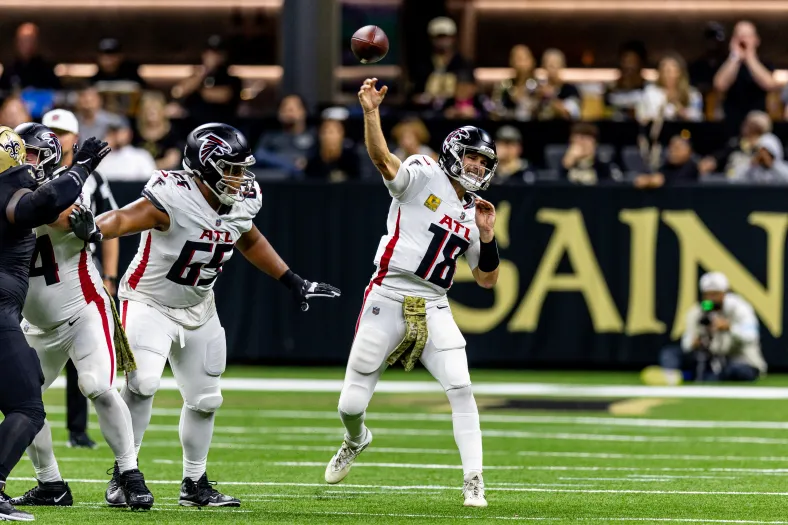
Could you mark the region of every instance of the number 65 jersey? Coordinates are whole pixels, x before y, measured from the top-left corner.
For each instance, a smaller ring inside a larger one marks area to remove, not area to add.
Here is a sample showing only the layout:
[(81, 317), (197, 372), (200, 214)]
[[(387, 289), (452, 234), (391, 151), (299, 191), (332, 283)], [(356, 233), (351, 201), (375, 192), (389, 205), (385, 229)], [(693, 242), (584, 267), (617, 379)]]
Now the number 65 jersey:
[(405, 177), (407, 185), (402, 193), (398, 195), (389, 187), (393, 197), (387, 220), (388, 233), (381, 239), (375, 258), (378, 269), (369, 286), (377, 285), (403, 295), (421, 297), (429, 300), (443, 297), (452, 284), (458, 258), (464, 254), (471, 269), (478, 267), (480, 244), (479, 231), (475, 221), (475, 195), (467, 192), (462, 202), (446, 174), (433, 159), (422, 155), (414, 155), (405, 160), (400, 168), (396, 178)]
[(170, 217), (170, 228), (165, 231), (153, 229), (142, 233), (137, 254), (122, 279), (119, 291), (119, 299), (138, 301), (152, 306), (177, 323), (189, 327), (199, 327), (215, 313), (215, 307), (212, 288), (224, 265), (232, 255), (235, 244), (243, 234), (252, 228), (254, 218), (261, 207), (262, 197), (257, 182), (244, 200), (233, 205), (224, 215), (211, 208), (189, 173), (184, 171), (159, 171), (154, 173), (141, 194)]

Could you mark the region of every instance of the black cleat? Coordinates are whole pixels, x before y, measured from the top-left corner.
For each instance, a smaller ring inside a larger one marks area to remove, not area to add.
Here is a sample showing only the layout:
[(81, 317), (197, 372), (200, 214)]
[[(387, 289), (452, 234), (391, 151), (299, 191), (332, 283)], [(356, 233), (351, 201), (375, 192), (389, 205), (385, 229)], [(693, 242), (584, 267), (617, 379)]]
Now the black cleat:
[(69, 441), (68, 439), (67, 446), (71, 448), (80, 448), (95, 449), (99, 446), (88, 436), (86, 432), (70, 432)]
[(16, 509), (11, 503), (9, 498), (4, 492), (0, 491), (0, 521), (34, 521), (35, 519), (33, 515)]
[(108, 484), (105, 494), (105, 500), (108, 505), (112, 507), (126, 507), (126, 498), (121, 485), (119, 468), (116, 461), (113, 468), (108, 470), (107, 473), (112, 475), (112, 477)]
[(146, 486), (143, 474), (137, 469), (133, 469), (120, 474), (120, 485), (125, 498), (126, 504), (133, 510), (141, 509), (148, 510), (153, 506), (154, 500), (153, 495)]
[(209, 481), (205, 472), (196, 483), (190, 478), (186, 478), (182, 481), (179, 502), (181, 506), (236, 507), (240, 507), (241, 503), (238, 499), (222, 494), (213, 488), (216, 482)]
[(69, 486), (64, 480), (53, 482), (43, 482), (39, 481), (37, 486), (27, 491), (24, 495), (10, 499), (11, 504), (17, 506), (73, 506), (73, 500), (72, 493)]

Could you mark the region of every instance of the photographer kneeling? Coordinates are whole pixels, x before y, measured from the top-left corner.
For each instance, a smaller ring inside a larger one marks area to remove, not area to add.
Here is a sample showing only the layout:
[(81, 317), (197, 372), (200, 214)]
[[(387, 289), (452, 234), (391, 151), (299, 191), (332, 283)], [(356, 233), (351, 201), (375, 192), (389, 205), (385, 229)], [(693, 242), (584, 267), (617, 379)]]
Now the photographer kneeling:
[(740, 296), (729, 292), (728, 280), (721, 272), (711, 272), (703, 275), (700, 280), (700, 289), (702, 293), (702, 301), (687, 312), (685, 329), (680, 346), (670, 346), (663, 348), (660, 354), (660, 371), (652, 367), (644, 371), (643, 380), (650, 384), (679, 384), (682, 379), (700, 381), (754, 381), (766, 372), (767, 366), (761, 353), (759, 335), (759, 323), (752, 306)]

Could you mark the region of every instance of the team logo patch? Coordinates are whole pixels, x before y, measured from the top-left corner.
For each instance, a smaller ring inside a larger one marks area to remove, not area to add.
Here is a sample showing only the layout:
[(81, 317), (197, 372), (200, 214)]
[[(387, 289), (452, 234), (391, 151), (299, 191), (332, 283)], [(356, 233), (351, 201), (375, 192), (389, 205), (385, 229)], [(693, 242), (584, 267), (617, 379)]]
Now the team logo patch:
[(232, 149), (228, 143), (224, 140), (212, 133), (210, 133), (199, 138), (200, 142), (199, 157), (201, 164), (205, 165), (209, 158), (215, 154), (228, 154), (232, 153)]
[(374, 306), (372, 309), (372, 313), (375, 315), (378, 315), (380, 312), (380, 308), (378, 306)]
[(61, 145), (55, 133), (49, 132), (41, 136), (55, 150), (55, 155), (56, 163), (60, 159), (62, 154)]
[(427, 208), (434, 212), (437, 210), (442, 200), (433, 194), (429, 194), (431, 195), (425, 200), (424, 204)]
[(445, 140), (442, 147), (442, 152), (447, 152), (452, 146), (456, 142), (461, 139), (470, 139), (470, 135), (467, 130), (463, 128), (459, 128), (448, 135)]

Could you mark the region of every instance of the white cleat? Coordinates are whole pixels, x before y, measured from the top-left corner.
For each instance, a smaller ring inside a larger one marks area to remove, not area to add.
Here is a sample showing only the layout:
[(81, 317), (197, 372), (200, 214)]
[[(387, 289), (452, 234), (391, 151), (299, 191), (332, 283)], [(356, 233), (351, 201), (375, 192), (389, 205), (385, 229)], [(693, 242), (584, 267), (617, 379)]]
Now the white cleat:
[(488, 506), (485, 496), (484, 484), (481, 471), (471, 471), (465, 476), (463, 489), (464, 503), (464, 507), (476, 507), (483, 508)]
[(325, 481), (330, 484), (335, 484), (340, 482), (348, 475), (353, 463), (357, 457), (372, 441), (372, 433), (368, 428), (366, 432), (366, 437), (362, 443), (358, 444), (353, 443), (346, 438), (338, 451), (328, 464), (325, 471)]

